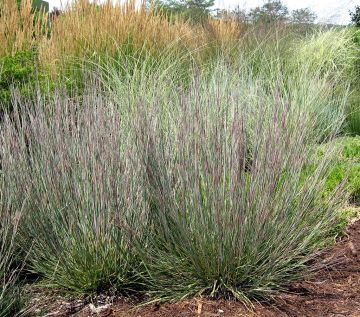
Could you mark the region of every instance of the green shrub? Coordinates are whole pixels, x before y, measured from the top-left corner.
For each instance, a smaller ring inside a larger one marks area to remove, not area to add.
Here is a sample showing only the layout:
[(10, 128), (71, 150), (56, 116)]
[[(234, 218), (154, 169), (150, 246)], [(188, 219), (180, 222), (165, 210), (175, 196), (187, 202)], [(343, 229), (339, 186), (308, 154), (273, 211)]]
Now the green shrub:
[(11, 92), (10, 88), (13, 86), (22, 87), (23, 92), (25, 82), (32, 78), (36, 72), (35, 65), (34, 54), (30, 51), (25, 51), (23, 52), (18, 52), (13, 56), (7, 56), (0, 58), (0, 99), (3, 104), (10, 104), (11, 100)]
[(17, 93), (24, 97), (33, 95), (34, 91), (40, 88), (44, 92), (51, 86), (48, 81), (48, 77), (43, 73), (39, 72), (38, 67), (37, 54), (33, 51), (20, 51), (11, 56), (11, 55), (0, 57), (0, 112), (7, 110), (11, 110), (12, 106), (12, 90), (16, 89)]

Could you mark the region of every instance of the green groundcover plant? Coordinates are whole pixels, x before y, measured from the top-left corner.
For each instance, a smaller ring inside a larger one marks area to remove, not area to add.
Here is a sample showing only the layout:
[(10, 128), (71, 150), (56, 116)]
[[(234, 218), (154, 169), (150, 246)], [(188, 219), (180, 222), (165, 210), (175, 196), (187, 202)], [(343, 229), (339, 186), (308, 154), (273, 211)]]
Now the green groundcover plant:
[(360, 139), (357, 135), (357, 137), (346, 137), (340, 138), (325, 146), (336, 146), (341, 149), (341, 153), (338, 157), (327, 180), (327, 192), (330, 193), (339, 183), (345, 179), (350, 197), (349, 199), (352, 204), (356, 205), (360, 205)]

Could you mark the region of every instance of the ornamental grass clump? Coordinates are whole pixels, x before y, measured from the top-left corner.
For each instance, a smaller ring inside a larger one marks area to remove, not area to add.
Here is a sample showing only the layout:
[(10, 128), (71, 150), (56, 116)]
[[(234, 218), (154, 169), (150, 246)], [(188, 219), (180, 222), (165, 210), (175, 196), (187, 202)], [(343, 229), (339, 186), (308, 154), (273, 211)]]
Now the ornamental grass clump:
[(356, 60), (356, 54), (358, 50), (353, 40), (353, 31), (346, 29), (338, 29), (334, 28), (327, 31), (320, 30), (316, 32), (311, 36), (300, 39), (298, 44), (293, 51), (294, 57), (297, 57), (293, 59), (297, 64), (297, 66), (303, 64), (317, 72), (321, 72), (322, 76), (338, 76), (342, 75), (344, 79), (351, 80), (354, 78), (347, 78), (351, 75), (354, 75), (354, 64)]
[[(125, 80), (115, 70), (107, 70), (109, 86), (116, 87), (110, 91), (119, 105), (130, 105), (137, 142), (137, 153), (142, 166), (143, 184), (149, 225), (146, 247), (139, 247), (139, 255), (146, 269), (142, 277), (153, 301), (172, 301), (200, 295), (216, 297), (229, 296), (246, 301), (251, 298), (269, 298), (291, 281), (299, 278), (316, 249), (324, 245), (336, 220), (336, 213), (346, 197), (340, 187), (324, 200), (322, 195), (333, 153), (328, 152), (320, 159), (314, 155), (314, 146), (330, 139), (338, 133), (344, 119), (344, 111), (349, 93), (347, 81), (334, 95), (333, 83), (339, 84), (339, 77), (322, 76), (322, 72), (306, 65), (294, 67), (293, 60), (282, 58), (275, 53), (263, 61), (267, 71), (261, 72), (250, 54), (241, 55), (235, 64), (220, 59), (206, 69), (194, 71), (189, 84), (180, 87), (174, 77), (148, 73), (140, 69), (133, 81)], [(315, 167), (311, 175), (304, 173), (309, 163)], [(171, 67), (165, 69), (172, 74)]]
[(155, 9), (152, 5), (148, 6), (146, 1), (127, 0), (123, 1), (105, 1), (95, 4), (88, 0), (76, 0), (66, 7), (62, 13), (51, 22), (51, 33), (48, 39), (42, 42), (40, 53), (40, 59), (42, 67), (48, 68), (55, 74), (62, 71), (62, 66), (71, 64), (74, 58), (82, 60), (98, 60), (107, 55), (115, 57), (119, 49), (126, 49), (128, 56), (137, 56), (138, 51), (145, 50), (155, 58), (160, 58), (163, 53), (171, 50), (174, 60), (191, 51), (200, 64), (214, 57), (218, 49), (229, 50), (238, 43), (245, 31), (242, 26), (232, 21), (227, 21), (209, 17), (202, 23), (193, 24), (182, 19), (179, 15), (175, 15), (170, 18), (165, 16)]
[[(304, 179), (303, 172), (307, 162), (317, 160), (313, 155), (312, 145), (320, 140), (316, 130), (316, 118), (308, 112), (309, 106), (294, 98), (303, 87), (290, 84), (289, 93), (280, 86), (271, 90), (259, 80), (239, 74), (236, 90), (227, 90), (220, 75), (215, 73), (205, 95), (201, 81), (195, 80), (187, 91), (179, 96), (179, 106), (172, 120), (162, 120), (162, 105), (142, 109), (137, 126), (138, 148), (142, 160), (145, 194), (149, 210), (149, 225), (152, 229), (146, 250), (139, 250), (147, 271), (144, 277), (154, 301), (166, 301), (179, 300), (193, 296), (234, 297), (246, 301), (250, 298), (269, 298), (284, 285), (297, 278), (316, 249), (323, 245), (334, 222), (337, 209), (342, 201), (340, 189), (326, 200), (322, 200), (319, 194), (324, 186), (331, 155), (317, 162), (315, 172)], [(251, 95), (244, 98), (243, 92)]]
[(42, 10), (34, 10), (32, 7), (32, 0), (26, 0), (19, 1), (11, 0), (1, 0), (0, 3), (0, 57), (7, 55), (13, 55), (17, 52), (22, 51), (27, 51), (35, 48), (46, 38), (48, 30), (48, 25), (47, 14)]
[(50, 100), (44, 101), (41, 96), (34, 102), (15, 103), (13, 114), (4, 116), (1, 132), (2, 139), (1, 154), (3, 161), (3, 169), (9, 188), (20, 197), (28, 197), (25, 206), (24, 223), (21, 231), (22, 247), (26, 249), (31, 246), (31, 251), (28, 257), (29, 269), (43, 278), (44, 284), (53, 287), (59, 288), (74, 294), (86, 294), (114, 289), (121, 293), (131, 289), (135, 280), (136, 263), (133, 250), (129, 239), (141, 239), (143, 202), (141, 198), (142, 188), (136, 184), (138, 166), (132, 158), (132, 146), (128, 135), (119, 129), (121, 118), (109, 100), (105, 100), (97, 86), (90, 86), (82, 97), (72, 98), (58, 91)]

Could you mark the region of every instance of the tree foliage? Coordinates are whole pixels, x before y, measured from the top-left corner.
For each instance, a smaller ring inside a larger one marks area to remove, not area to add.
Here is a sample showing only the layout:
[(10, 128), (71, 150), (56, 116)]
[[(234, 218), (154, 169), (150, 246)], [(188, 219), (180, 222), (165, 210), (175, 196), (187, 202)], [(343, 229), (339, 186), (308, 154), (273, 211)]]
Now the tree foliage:
[(211, 11), (211, 8), (214, 4), (215, 0), (158, 0), (154, 2), (155, 8), (160, 9), (165, 13), (169, 15), (174, 14), (179, 14), (183, 16), (187, 20), (194, 22), (200, 22), (207, 18)]
[(351, 20), (354, 25), (358, 27), (360, 27), (360, 6), (356, 6), (354, 12), (350, 12), (350, 14)]
[[(40, 0), (32, 0), (32, 6), (34, 9), (43, 10), (46, 12), (49, 12), (49, 3), (48, 1)], [(20, 7), (22, 0), (16, 0), (18, 7)]]
[(213, 15), (217, 18), (228, 20), (236, 21), (238, 23), (246, 23), (249, 19), (248, 15), (245, 9), (242, 9), (238, 4), (233, 10), (219, 9), (215, 9), (215, 15)]
[(293, 23), (298, 24), (313, 24), (315, 21), (317, 17), (317, 15), (309, 8), (300, 8), (302, 9), (297, 9), (292, 11), (292, 15), (291, 19)]
[(279, 0), (268, 0), (263, 6), (259, 7), (260, 6), (253, 8), (255, 9), (250, 10), (249, 16), (251, 20), (255, 23), (261, 22), (265, 23), (278, 22), (282, 22), (288, 20), (288, 18), (289, 12), (287, 7)]

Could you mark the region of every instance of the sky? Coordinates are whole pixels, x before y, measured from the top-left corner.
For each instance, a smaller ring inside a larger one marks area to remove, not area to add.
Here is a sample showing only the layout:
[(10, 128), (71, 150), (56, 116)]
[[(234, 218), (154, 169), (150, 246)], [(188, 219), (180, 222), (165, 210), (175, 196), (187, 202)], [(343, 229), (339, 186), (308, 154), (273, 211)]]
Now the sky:
[[(290, 11), (295, 9), (308, 7), (318, 15), (318, 22), (343, 24), (347, 24), (350, 22), (349, 11), (354, 9), (356, 5), (360, 5), (360, 0), (283, 0), (282, 2), (288, 7)], [(215, 0), (215, 7), (218, 8), (230, 9), (239, 6), (244, 9), (247, 10), (257, 6), (261, 6), (264, 2), (264, 0)], [(54, 7), (59, 7), (73, 0), (47, 0), (50, 5), (50, 10)]]

